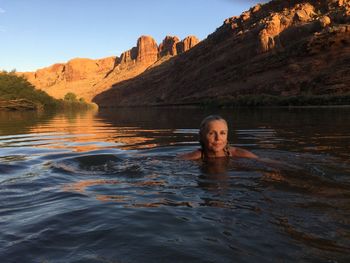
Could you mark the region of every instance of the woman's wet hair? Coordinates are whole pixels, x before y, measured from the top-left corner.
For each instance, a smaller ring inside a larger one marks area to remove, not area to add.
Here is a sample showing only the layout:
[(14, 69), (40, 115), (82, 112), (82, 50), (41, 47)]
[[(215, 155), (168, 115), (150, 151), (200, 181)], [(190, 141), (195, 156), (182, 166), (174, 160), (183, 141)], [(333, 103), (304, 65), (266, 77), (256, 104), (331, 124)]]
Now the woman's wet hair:
[[(202, 121), (199, 128), (199, 140), (201, 147), (202, 155), (205, 154), (205, 144), (203, 140), (203, 136), (204, 136), (208, 128), (210, 122), (211, 123), (213, 121), (223, 121), (226, 125), (228, 128), (228, 125), (225, 119), (218, 115), (210, 115), (205, 118)], [(229, 144), (228, 140), (224, 150), (226, 156), (230, 156)]]

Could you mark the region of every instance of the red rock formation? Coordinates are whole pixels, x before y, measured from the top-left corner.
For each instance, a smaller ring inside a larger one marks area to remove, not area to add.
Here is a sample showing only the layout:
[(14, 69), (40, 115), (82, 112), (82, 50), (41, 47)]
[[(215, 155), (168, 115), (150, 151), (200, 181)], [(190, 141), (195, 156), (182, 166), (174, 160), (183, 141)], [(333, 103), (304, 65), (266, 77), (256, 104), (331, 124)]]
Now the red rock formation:
[(152, 37), (148, 36), (142, 36), (138, 39), (137, 44), (137, 62), (141, 63), (150, 64), (151, 64), (157, 61), (158, 57), (158, 46), (156, 42)]
[(178, 54), (177, 49), (176, 47), (180, 40), (179, 39), (177, 36), (166, 36), (165, 38), (159, 46), (159, 53), (160, 57), (163, 57), (169, 55), (173, 56)]
[(40, 69), (33, 73), (32, 72), (24, 73), (23, 74), (36, 88), (44, 90), (50, 95), (57, 98), (63, 98), (66, 93), (70, 92), (74, 92), (80, 97), (85, 97), (88, 101), (92, 98), (86, 96), (87, 91), (86, 90), (94, 84), (104, 78), (106, 74), (114, 68), (116, 57), (109, 57), (107, 58), (94, 60), (90, 59), (80, 58), (73, 59), (64, 64), (55, 64), (46, 68)]
[(29, 73), (26, 75), (29, 81), (32, 82), (38, 81), (38, 85), (40, 86), (44, 85), (51, 86), (63, 80), (63, 73), (65, 68), (65, 64), (55, 64), (47, 68), (41, 69), (37, 71), (34, 73)]
[[(122, 53), (120, 58), (112, 57), (95, 60), (83, 58), (72, 59), (65, 64), (56, 64), (49, 67), (38, 70), (35, 72), (21, 73), (36, 87), (45, 91), (52, 96), (57, 98), (61, 98), (68, 92), (73, 92), (79, 97), (84, 97), (88, 102), (99, 92), (106, 90), (112, 85), (116, 83), (136, 76), (144, 71), (152, 65), (159, 65), (166, 60), (158, 59), (162, 56), (160, 53), (174, 56), (177, 54), (176, 49), (177, 37), (172, 38), (168, 37), (163, 41), (163, 46), (158, 50), (158, 45), (152, 37), (148, 36), (141, 36), (137, 42), (137, 46), (129, 50)], [(194, 40), (189, 44), (189, 48), (193, 46)], [(169, 44), (173, 39), (174, 42), (170, 48)]]
[(162, 57), (168, 55), (174, 56), (175, 55), (183, 53), (192, 48), (199, 43), (199, 41), (197, 37), (193, 36), (189, 36), (184, 39), (181, 42), (178, 37), (167, 36), (159, 47), (159, 53), (160, 57)]
[(181, 56), (177, 56), (158, 67), (153, 67), (137, 77), (117, 84), (111, 89), (95, 97), (94, 101), (101, 106), (154, 105), (184, 104), (188, 103), (193, 104), (210, 100), (227, 100), (243, 95), (268, 94), (278, 96), (292, 96), (306, 94), (342, 94), (350, 92), (350, 15), (350, 0), (275, 0), (263, 5), (257, 5), (245, 12), (240, 16), (226, 19), (223, 25), (203, 41)]
[(95, 61), (90, 59), (76, 58), (77, 59), (70, 60), (65, 66), (65, 70), (64, 72), (66, 81), (70, 82), (85, 79), (90, 75), (92, 74), (96, 74), (99, 70), (99, 68), (96, 62)]
[(180, 54), (187, 51), (192, 48), (199, 43), (199, 41), (197, 37), (193, 36), (188, 36), (176, 45), (177, 53)]
[[(137, 56), (137, 50), (139, 50), (135, 47), (133, 47), (133, 48), (129, 50), (122, 53), (121, 56), (119, 63), (124, 64), (131, 63), (129, 62), (134, 62), (136, 60)], [(118, 65), (118, 62), (117, 63)]]
[(116, 61), (116, 57), (108, 57), (104, 58), (95, 60), (96, 63), (98, 67), (98, 72), (105, 72), (111, 70), (114, 66)]
[(136, 63), (136, 62), (140, 63), (151, 64), (158, 60), (158, 46), (156, 42), (152, 37), (148, 36), (141, 36), (137, 41), (137, 46), (129, 50), (122, 53), (119, 63), (123, 64), (132, 63)]
[(297, 26), (308, 23), (313, 20), (317, 17), (314, 6), (308, 3), (303, 3), (295, 5), (295, 7), (284, 11), (284, 12), (277, 14), (272, 14), (265, 19), (265, 23), (262, 29), (259, 33), (259, 39), (260, 45), (258, 49), (262, 52), (268, 51), (280, 46), (280, 34), (292, 26)]

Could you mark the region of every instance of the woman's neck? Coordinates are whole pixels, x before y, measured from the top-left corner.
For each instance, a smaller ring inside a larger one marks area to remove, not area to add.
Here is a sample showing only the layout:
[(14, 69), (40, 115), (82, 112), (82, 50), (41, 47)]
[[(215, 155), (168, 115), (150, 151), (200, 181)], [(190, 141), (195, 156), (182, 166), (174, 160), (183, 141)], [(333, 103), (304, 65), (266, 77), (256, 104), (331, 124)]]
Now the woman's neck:
[(224, 150), (218, 152), (205, 150), (204, 151), (203, 150), (205, 157), (210, 158), (225, 157), (227, 156)]

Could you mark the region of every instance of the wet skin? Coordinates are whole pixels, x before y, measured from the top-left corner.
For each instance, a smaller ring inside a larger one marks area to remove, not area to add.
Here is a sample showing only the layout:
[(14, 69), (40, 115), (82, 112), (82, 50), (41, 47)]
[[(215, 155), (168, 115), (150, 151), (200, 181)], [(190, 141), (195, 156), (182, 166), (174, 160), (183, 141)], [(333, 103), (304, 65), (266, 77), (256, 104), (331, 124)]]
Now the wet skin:
[(224, 149), (227, 144), (228, 128), (225, 122), (220, 120), (216, 120), (209, 123), (207, 128), (202, 136), (205, 147), (207, 157), (222, 157), (226, 156), (224, 150)]
[[(226, 122), (222, 120), (214, 120), (209, 122), (206, 128), (200, 136), (202, 141), (205, 154), (206, 158), (213, 158), (226, 157), (227, 155), (224, 150), (228, 142), (227, 143), (228, 132), (228, 128)], [(244, 149), (236, 147), (228, 147), (230, 157), (249, 158), (254, 158), (254, 159), (258, 158), (256, 155)], [(189, 153), (181, 155), (180, 158), (190, 160), (196, 160), (201, 158), (202, 154), (201, 150), (196, 150), (196, 151)]]

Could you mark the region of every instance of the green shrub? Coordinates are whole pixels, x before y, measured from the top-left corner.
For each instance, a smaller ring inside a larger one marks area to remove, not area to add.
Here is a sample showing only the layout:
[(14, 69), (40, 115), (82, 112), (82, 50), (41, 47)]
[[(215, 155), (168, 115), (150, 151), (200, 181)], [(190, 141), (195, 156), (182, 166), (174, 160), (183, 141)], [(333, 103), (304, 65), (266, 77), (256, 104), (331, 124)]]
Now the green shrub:
[(65, 95), (64, 100), (58, 100), (50, 96), (44, 91), (36, 89), (32, 84), (27, 81), (24, 77), (16, 75), (15, 71), (10, 72), (2, 71), (0, 74), (0, 100), (6, 105), (6, 101), (25, 100), (33, 105), (37, 105), (36, 109), (92, 109), (98, 106), (94, 104), (88, 103), (82, 98), (78, 100), (76, 95), (74, 93), (70, 92)]
[(67, 101), (74, 102), (78, 101), (77, 98), (76, 94), (72, 93), (73, 92), (69, 92), (64, 96), (64, 100)]
[(4, 101), (13, 100), (25, 99), (39, 105), (43, 106), (44, 108), (51, 107), (56, 107), (59, 102), (45, 92), (44, 91), (35, 89), (25, 78), (16, 75), (14, 71), (9, 73), (5, 72), (0, 72), (0, 99)]

